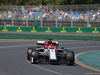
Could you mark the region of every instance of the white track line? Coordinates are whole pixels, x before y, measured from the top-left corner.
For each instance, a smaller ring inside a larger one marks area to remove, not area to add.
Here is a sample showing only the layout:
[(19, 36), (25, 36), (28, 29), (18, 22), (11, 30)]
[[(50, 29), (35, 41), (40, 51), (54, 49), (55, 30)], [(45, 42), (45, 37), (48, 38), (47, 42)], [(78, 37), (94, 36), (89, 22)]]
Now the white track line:
[[(40, 69), (51, 72), (57, 74), (62, 75), (62, 73), (56, 72), (45, 68), (32, 64), (32, 66), (34, 66)], [(27, 58), (26, 61), (30, 64), (29, 60), (28, 62), (27, 60)]]
[[(39, 68), (39, 69), (47, 71), (55, 74), (62, 75), (73, 75), (71, 74), (62, 74), (62, 73), (51, 70), (50, 70), (46, 68), (41, 67), (37, 65), (33, 64), (32, 66)], [(34, 46), (32, 45), (15, 45), (13, 46), (6, 46), (0, 47), (1, 48), (10, 48), (17, 47), (30, 46)], [(27, 61), (30, 65), (30, 62), (26, 60)]]
[[(43, 70), (53, 73), (60, 75), (73, 75), (71, 74), (62, 74), (62, 73), (51, 70), (50, 70), (46, 68), (41, 67), (37, 65), (33, 65), (35, 64), (31, 65), (33, 66)], [(15, 45), (13, 46), (6, 46), (0, 47), (1, 48), (10, 48), (17, 47), (30, 46), (34, 46), (32, 45)], [(85, 47), (73, 47), (68, 49), (82, 48), (91, 48), (96, 47), (100, 47), (100, 46), (89, 46)], [(27, 62), (30, 64), (28, 61)]]
[(38, 66), (39, 65), (32, 64), (28, 61), (27, 60), (27, 59), (25, 60), (31, 65), (40, 69), (53, 73), (60, 75), (73, 75), (71, 74), (62, 74), (62, 73), (51, 70), (49, 70), (49, 69)]

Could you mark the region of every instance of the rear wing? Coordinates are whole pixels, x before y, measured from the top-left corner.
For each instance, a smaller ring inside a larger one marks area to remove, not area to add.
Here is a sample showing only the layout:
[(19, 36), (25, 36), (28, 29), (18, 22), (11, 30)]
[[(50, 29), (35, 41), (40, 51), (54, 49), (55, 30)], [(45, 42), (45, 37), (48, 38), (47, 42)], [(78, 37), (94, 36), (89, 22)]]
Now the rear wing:
[(37, 45), (45, 45), (46, 43), (46, 41), (37, 41)]
[[(48, 41), (37, 41), (37, 45), (43, 45), (47, 44)], [(59, 42), (57, 41), (52, 41), (52, 44), (59, 45)]]
[(53, 44), (59, 45), (59, 42), (57, 41), (52, 41)]

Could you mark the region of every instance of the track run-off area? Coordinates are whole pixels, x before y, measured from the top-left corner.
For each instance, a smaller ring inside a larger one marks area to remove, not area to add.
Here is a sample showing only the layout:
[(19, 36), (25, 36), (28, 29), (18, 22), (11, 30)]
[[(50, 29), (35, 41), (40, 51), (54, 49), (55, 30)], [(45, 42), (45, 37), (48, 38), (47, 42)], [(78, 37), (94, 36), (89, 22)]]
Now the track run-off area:
[[(97, 59), (97, 60), (99, 59), (100, 61), (100, 58), (97, 58), (100, 56), (99, 54), (100, 50), (100, 41), (83, 41), (79, 40), (81, 41), (73, 40), (56, 40), (59, 41), (59, 48), (64, 47), (70, 50), (72, 50), (76, 53), (75, 54), (76, 59), (77, 57), (75, 65), (71, 66), (72, 65), (67, 65), (63, 64), (59, 65), (43, 64), (31, 64), (26, 60), (26, 56), (27, 48), (30, 47), (36, 46), (36, 41), (38, 40), (0, 40), (0, 75), (100, 75), (100, 71), (99, 71), (100, 69), (95, 67), (99, 63), (95, 60)], [(92, 65), (88, 65), (90, 60), (92, 62), (93, 62)], [(88, 62), (88, 64), (86, 63), (82, 63), (85, 62), (83, 61)], [(97, 55), (93, 55), (93, 54), (97, 54)], [(98, 51), (97, 53), (95, 52)], [(91, 59), (89, 58), (92, 57)], [(97, 57), (95, 56), (99, 56)], [(93, 57), (93, 60), (92, 59)], [(92, 66), (93, 65), (95, 66)]]

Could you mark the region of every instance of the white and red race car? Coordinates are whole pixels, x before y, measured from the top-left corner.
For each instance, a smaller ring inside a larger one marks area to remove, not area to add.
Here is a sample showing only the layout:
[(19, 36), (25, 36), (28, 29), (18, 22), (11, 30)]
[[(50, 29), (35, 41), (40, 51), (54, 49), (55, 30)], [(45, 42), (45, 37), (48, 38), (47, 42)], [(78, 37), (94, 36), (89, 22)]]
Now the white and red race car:
[(47, 40), (49, 41), (37, 41), (37, 47), (31, 47), (27, 49), (27, 60), (28, 60), (33, 64), (41, 62), (42, 59), (45, 59), (42, 61), (48, 62), (52, 64), (59, 64), (59, 63), (62, 59), (66, 61), (64, 62), (68, 65), (74, 65), (75, 58), (74, 53), (73, 51), (70, 51), (66, 49), (63, 47), (60, 49), (58, 49), (59, 43), (58, 41), (52, 41), (52, 39)]

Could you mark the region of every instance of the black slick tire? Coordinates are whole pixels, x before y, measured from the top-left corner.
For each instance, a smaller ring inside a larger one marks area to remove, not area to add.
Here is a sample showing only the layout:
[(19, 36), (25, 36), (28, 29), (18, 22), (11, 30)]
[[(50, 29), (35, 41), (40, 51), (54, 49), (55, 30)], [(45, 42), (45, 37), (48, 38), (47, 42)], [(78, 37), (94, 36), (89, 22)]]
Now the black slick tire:
[(75, 57), (74, 56), (74, 52), (72, 51), (67, 51), (66, 54), (66, 64), (69, 65), (74, 65)]
[(30, 59), (31, 64), (37, 64), (38, 63), (39, 55), (39, 51), (38, 50), (34, 50), (31, 54)]

